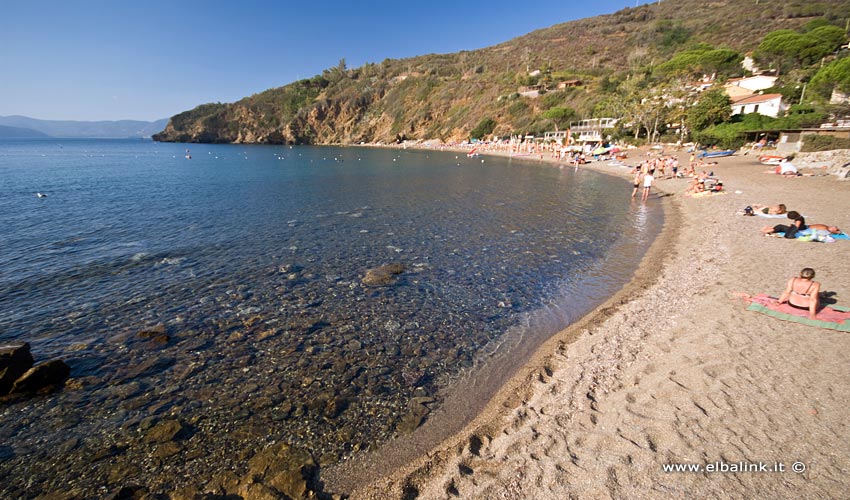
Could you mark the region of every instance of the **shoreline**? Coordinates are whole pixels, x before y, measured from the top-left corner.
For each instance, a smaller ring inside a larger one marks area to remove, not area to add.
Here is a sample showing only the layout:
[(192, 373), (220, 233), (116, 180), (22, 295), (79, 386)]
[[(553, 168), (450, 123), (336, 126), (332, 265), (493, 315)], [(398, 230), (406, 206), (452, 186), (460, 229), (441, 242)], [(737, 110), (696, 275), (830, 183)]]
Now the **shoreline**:
[[(850, 185), (830, 176), (786, 179), (766, 174), (753, 157), (740, 156), (722, 159), (714, 168), (730, 194), (707, 199), (682, 197), (687, 180), (663, 180), (666, 224), (629, 283), (601, 306), (549, 339), (466, 427), (412, 462), (379, 479), (355, 487), (350, 498), (433, 498), (454, 497), (563, 498), (567, 495), (635, 498), (705, 496), (733, 493), (744, 496), (834, 496), (850, 486), (848, 476), (829, 457), (850, 457), (850, 444), (826, 442), (828, 436), (844, 435), (849, 389), (832, 384), (849, 378), (850, 335), (768, 318), (749, 311), (734, 296), (735, 291), (780, 293), (786, 279), (806, 264), (817, 268), (824, 287), (846, 306), (850, 295), (850, 266), (839, 258), (846, 242), (827, 244), (795, 242), (758, 236), (758, 227), (777, 222), (733, 215), (736, 209), (754, 203), (786, 203), (810, 215), (810, 221), (850, 227)], [(740, 459), (791, 463), (792, 455), (814, 467), (811, 473), (784, 475), (780, 477), (662, 473), (663, 463)], [(581, 167), (626, 176), (623, 168), (592, 163)], [(523, 156), (522, 161), (548, 162)], [(800, 353), (801, 334), (807, 342)], [(829, 369), (810, 370), (812, 364)]]
[[(404, 471), (416, 469), (425, 457), (432, 461), (434, 451), (457, 447), (469, 436), (487, 433), (481, 430), (492, 428), (491, 421), (515, 406), (529, 393), (538, 379), (546, 377), (555, 351), (574, 342), (594, 324), (617, 313), (617, 308), (628, 301), (629, 297), (650, 286), (668, 257), (662, 250), (675, 241), (676, 236), (674, 230), (680, 223), (679, 214), (667, 192), (654, 187), (653, 199), (661, 202), (664, 220), (662, 229), (641, 259), (630, 280), (604, 301), (544, 341), (504, 384), (492, 391), (493, 396), (479, 407), (465, 407), (465, 397), (459, 389), (451, 391), (446, 400), (413, 435), (401, 436), (385, 444), (378, 450), (341, 465), (335, 465), (323, 471), (323, 476), (330, 471), (327, 481), (328, 491), (352, 491), (351, 498), (400, 498), (402, 493), (392, 481), (374, 488), (389, 477), (386, 472), (388, 466), (395, 467), (394, 476)], [(575, 168), (550, 158), (539, 158), (527, 155), (517, 156), (501, 151), (487, 151), (480, 155), (514, 159), (528, 166), (534, 165), (555, 168)], [(431, 441), (427, 436), (433, 426), (441, 427), (447, 424), (445, 420), (459, 414), (466, 423), (456, 432), (441, 440), (437, 446), (425, 444)], [(598, 173), (628, 180), (631, 176), (625, 168), (608, 166), (599, 161), (578, 168), (591, 169)], [(467, 149), (447, 147), (439, 151), (466, 154)], [(436, 148), (412, 147), (408, 149), (433, 152)], [(411, 449), (415, 450), (418, 458), (408, 459)], [(499, 368), (491, 362), (487, 368), (491, 371)]]

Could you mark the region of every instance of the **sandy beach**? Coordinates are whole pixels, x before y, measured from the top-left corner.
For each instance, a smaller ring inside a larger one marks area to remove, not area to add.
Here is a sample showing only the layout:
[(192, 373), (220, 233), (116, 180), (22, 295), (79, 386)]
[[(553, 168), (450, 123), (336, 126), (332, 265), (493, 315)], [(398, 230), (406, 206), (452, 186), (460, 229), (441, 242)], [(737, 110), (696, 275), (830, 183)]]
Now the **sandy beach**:
[[(465, 428), (433, 449), (417, 451), (419, 457), (390, 473), (389, 462), (367, 458), (360, 473), (370, 481), (357, 484), (351, 499), (504, 498), (508, 499), (631, 498), (845, 498), (850, 485), (850, 418), (850, 334), (788, 322), (750, 311), (738, 293), (780, 295), (787, 280), (805, 267), (814, 267), (823, 294), (839, 305), (850, 306), (850, 241), (816, 243), (761, 236), (759, 228), (787, 221), (736, 215), (746, 205), (783, 203), (805, 215), (808, 222), (850, 227), (850, 183), (825, 174), (787, 179), (770, 173), (751, 156), (722, 157), (712, 169), (724, 183), (727, 194), (699, 198), (685, 197), (687, 179), (660, 180), (649, 203), (667, 203), (667, 224), (630, 284), (600, 307), (544, 344), (530, 361)], [(664, 467), (679, 464), (711, 465), (718, 471), (668, 472)], [(625, 176), (627, 169), (600, 162), (582, 167)], [(636, 164), (644, 153), (634, 152), (626, 163)], [(630, 203), (630, 190), (623, 193), (623, 203)]]

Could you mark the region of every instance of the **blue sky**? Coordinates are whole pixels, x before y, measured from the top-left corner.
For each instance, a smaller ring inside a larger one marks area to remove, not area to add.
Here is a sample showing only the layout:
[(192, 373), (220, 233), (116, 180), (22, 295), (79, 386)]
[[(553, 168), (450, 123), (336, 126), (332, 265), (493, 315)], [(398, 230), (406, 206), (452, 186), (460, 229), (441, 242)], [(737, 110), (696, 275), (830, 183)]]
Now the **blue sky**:
[(647, 0), (593, 0), (532, 3), (500, 0), (469, 1), (290, 1), (148, 0), (144, 1), (106, 0), (25, 1), (1, 0), (0, 5), (0, 115), (22, 115), (43, 119), (90, 120), (138, 119), (149, 120), (164, 118), (207, 102), (231, 102), (251, 94), (318, 74), (344, 59), (352, 69), (365, 63), (435, 53), (448, 53), (491, 46), (547, 26), (645, 4)]

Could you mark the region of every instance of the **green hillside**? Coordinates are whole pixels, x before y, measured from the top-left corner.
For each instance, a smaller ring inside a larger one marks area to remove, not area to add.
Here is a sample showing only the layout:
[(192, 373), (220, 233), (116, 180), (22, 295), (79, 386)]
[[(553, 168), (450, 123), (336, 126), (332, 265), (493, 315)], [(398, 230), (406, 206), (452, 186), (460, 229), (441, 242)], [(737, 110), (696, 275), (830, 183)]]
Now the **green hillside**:
[[(670, 0), (622, 10), (615, 13), (552, 26), (489, 48), (442, 55), (434, 54), (368, 64), (352, 70), (343, 62), (315, 77), (268, 90), (229, 104), (208, 103), (172, 117), (164, 131), (153, 138), (158, 141), (303, 144), (346, 144), (364, 142), (393, 142), (399, 139), (438, 139), (449, 142), (469, 139), (472, 131), (505, 135), (513, 133), (536, 134), (564, 125), (571, 118), (617, 115), (626, 101), (643, 102), (657, 94), (674, 92), (677, 84), (706, 72), (717, 74), (720, 79), (744, 74), (739, 63), (743, 56), (756, 50), (767, 34), (779, 30), (804, 31), (822, 23), (843, 29), (850, 16), (849, 1), (805, 0)], [(762, 57), (761, 62), (779, 68), (784, 84), (793, 87), (807, 81), (817, 70), (782, 59)], [(522, 89), (543, 89), (539, 96), (527, 97), (518, 93)], [(558, 90), (557, 83), (572, 80), (571, 86)]]

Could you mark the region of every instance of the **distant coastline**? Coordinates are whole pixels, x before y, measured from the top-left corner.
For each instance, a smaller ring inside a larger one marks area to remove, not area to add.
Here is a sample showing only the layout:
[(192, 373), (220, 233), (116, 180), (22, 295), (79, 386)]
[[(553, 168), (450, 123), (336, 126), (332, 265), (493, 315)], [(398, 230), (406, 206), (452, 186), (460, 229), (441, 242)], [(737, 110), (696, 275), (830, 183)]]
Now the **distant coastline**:
[(16, 115), (0, 116), (0, 138), (58, 138), (111, 139), (148, 138), (165, 128), (169, 119), (162, 119), (154, 121), (124, 120), (107, 121), (44, 120)]
[(0, 139), (26, 139), (49, 138), (47, 134), (32, 129), (20, 127), (15, 127), (0, 125)]

